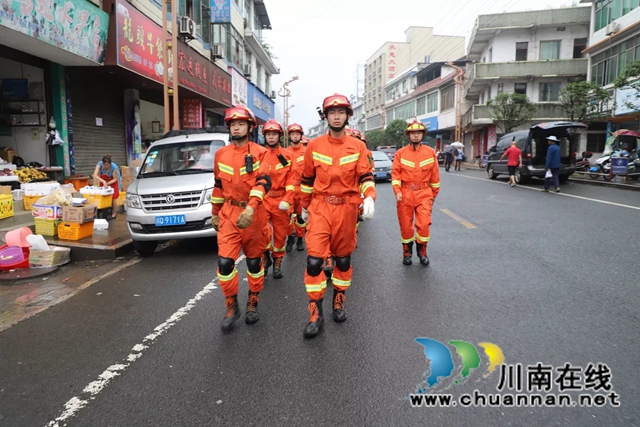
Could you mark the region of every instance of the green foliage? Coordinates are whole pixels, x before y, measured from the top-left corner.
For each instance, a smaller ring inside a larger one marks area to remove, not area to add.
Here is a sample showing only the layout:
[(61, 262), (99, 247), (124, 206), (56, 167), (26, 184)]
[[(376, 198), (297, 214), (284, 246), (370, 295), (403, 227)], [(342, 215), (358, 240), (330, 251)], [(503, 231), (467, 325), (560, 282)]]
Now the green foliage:
[(390, 122), (387, 126), (384, 132), (389, 145), (396, 146), (396, 148), (401, 148), (409, 143), (409, 139), (406, 134), (407, 124), (406, 120), (397, 119)]
[(272, 49), (273, 49), (272, 46), (265, 42), (262, 45), (263, 48), (271, 60), (274, 60), (279, 59), (273, 54)]
[(364, 133), (367, 139), (367, 146), (371, 151), (375, 150), (378, 146), (382, 146), (386, 145), (386, 136), (384, 131), (380, 130), (373, 130)]
[(609, 112), (607, 110), (611, 97), (608, 91), (605, 90), (594, 82), (581, 81), (571, 83), (561, 90), (559, 96), (559, 101), (562, 109), (566, 117), (572, 121), (578, 121), (588, 124), (596, 119), (608, 116)]
[(504, 92), (499, 94), (494, 98), (488, 101), (487, 104), (491, 117), (504, 134), (511, 132), (514, 128), (531, 120), (536, 108), (534, 104), (525, 95), (514, 93), (508, 93)]

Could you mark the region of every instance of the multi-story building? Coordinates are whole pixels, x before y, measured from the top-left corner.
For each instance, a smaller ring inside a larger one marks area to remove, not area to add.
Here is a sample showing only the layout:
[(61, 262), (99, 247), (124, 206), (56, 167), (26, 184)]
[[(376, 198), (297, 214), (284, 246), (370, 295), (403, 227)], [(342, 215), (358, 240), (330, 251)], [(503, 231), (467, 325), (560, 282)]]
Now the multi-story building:
[(312, 139), (318, 137), (327, 133), (328, 131), (328, 126), (326, 120), (319, 120), (317, 124), (309, 128), (307, 132), (306, 131), (306, 136), (310, 139)]
[(406, 70), (410, 70), (416, 64), (424, 62), (441, 61), (462, 57), (464, 53), (464, 37), (433, 35), (433, 28), (427, 27), (410, 27), (405, 32), (406, 42), (386, 42), (366, 61), (365, 70), (365, 93), (364, 106), (366, 122), (366, 130), (380, 129), (384, 127), (388, 121), (385, 116), (384, 105), (386, 101), (385, 87), (389, 81), (395, 79)]
[(364, 102), (362, 98), (355, 100), (352, 106), (353, 106), (354, 113), (349, 122), (350, 129), (358, 130), (361, 132), (365, 132), (365, 121)]
[(607, 0), (588, 2), (584, 1), (580, 3), (591, 3), (591, 21), (589, 43), (585, 51), (589, 60), (589, 69), (588, 76), (589, 80), (597, 83), (607, 89), (614, 95), (615, 107), (609, 117), (605, 117), (602, 123), (593, 123), (586, 139), (583, 139), (580, 151), (587, 150), (595, 153), (594, 159), (603, 151), (607, 136), (607, 130), (611, 132), (617, 129), (629, 129), (640, 131), (638, 120), (640, 116), (640, 106), (638, 102), (636, 89), (625, 89), (613, 90), (613, 82), (624, 70), (626, 65), (632, 61), (640, 59), (640, 2), (636, 0), (631, 1)]
[[(465, 85), (465, 98), (473, 104), (464, 114), (463, 123), (465, 130), (465, 145), (474, 149), (466, 155), (478, 156), (496, 143), (499, 134), (486, 103), (501, 92), (513, 92), (526, 95), (537, 107), (531, 122), (566, 119), (558, 103), (559, 91), (575, 79), (586, 79), (588, 64), (583, 52), (587, 45), (591, 12), (587, 6), (566, 8), (484, 15), (477, 16), (468, 46), (467, 59), (474, 62), (467, 65), (467, 81)], [(523, 124), (521, 128), (529, 127), (532, 122)]]

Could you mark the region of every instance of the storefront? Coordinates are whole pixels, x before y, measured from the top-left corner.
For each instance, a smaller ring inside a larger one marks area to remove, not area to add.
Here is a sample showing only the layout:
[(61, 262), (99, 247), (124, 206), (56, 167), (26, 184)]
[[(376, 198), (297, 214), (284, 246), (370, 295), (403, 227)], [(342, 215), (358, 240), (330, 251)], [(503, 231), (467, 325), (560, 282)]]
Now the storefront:
[(421, 119), (422, 122), (425, 126), (427, 133), (425, 139), (428, 145), (437, 150), (442, 150), (441, 141), (441, 136), (438, 131), (438, 116), (433, 117)]
[(274, 102), (257, 87), (250, 82), (248, 85), (248, 106), (254, 113), (258, 122), (259, 135), (257, 141), (262, 142), (261, 133), (261, 129), (263, 124), (270, 119), (274, 118), (275, 110)]
[[(67, 80), (63, 66), (101, 68), (105, 55), (109, 15), (87, 0), (52, 0), (34, 7), (35, 3), (18, 0), (4, 0), (0, 9), (0, 38), (4, 46), (0, 46), (0, 77), (2, 88), (0, 100), (0, 146), (15, 150), (26, 163), (35, 162), (45, 165), (58, 165), (64, 167), (65, 175), (69, 175), (73, 167), (73, 142), (69, 132), (69, 115), (66, 90)], [(54, 122), (63, 143), (52, 148), (46, 146), (47, 124)]]

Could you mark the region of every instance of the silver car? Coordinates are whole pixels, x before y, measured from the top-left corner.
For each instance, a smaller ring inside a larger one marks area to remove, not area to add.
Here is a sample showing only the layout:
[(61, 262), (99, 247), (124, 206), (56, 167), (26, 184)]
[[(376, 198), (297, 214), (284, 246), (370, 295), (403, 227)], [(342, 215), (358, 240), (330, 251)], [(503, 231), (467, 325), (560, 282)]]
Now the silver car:
[(374, 180), (391, 180), (391, 172), (392, 162), (386, 153), (382, 151), (373, 151), (372, 154), (375, 168), (374, 173)]
[(217, 231), (212, 227), (210, 199), (214, 184), (213, 166), (214, 162), (214, 152), (228, 144), (228, 134), (218, 133), (199, 133), (170, 137), (155, 142), (148, 150), (137, 177), (129, 187), (126, 196), (126, 219), (135, 249), (144, 256), (153, 254), (159, 242), (177, 239), (185, 239), (217, 236)]

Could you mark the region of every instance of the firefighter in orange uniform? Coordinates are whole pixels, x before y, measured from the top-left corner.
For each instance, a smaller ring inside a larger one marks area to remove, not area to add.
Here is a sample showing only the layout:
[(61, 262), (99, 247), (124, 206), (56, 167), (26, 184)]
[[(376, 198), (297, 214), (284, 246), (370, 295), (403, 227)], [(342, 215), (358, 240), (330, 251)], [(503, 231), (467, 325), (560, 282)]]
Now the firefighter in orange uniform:
[(259, 294), (264, 284), (264, 270), (261, 259), (269, 238), (266, 213), (263, 203), (264, 196), (270, 189), (271, 183), (268, 173), (267, 150), (249, 140), (249, 135), (256, 122), (252, 112), (244, 106), (239, 105), (226, 110), (225, 121), (230, 130), (231, 144), (216, 151), (214, 159), (214, 169), (215, 183), (213, 192), (210, 200), (212, 204), (212, 224), (218, 232), (218, 279), (226, 300), (226, 313), (221, 326), (224, 331), (230, 331), (240, 316), (237, 298), (239, 287), (239, 280), (235, 262), (242, 250), (246, 257), (249, 292), (247, 304), (245, 322), (251, 325), (259, 320), (258, 308)]
[(392, 166), (392, 187), (397, 201), (397, 213), (400, 227), (403, 250), (403, 265), (412, 265), (413, 242), (416, 242), (418, 258), (423, 266), (429, 266), (429, 260), (427, 254), (427, 244), (430, 239), (430, 231), (432, 207), (440, 189), (439, 167), (435, 151), (429, 146), (422, 144), (426, 129), (423, 123), (415, 120), (408, 125), (406, 132), (410, 140), (410, 144), (398, 150), (395, 154)]
[[(293, 214), (294, 213), (293, 229), (292, 233), (287, 240), (286, 251), (291, 253), (294, 242), (298, 251), (304, 251), (303, 239), (305, 234), (306, 226), (302, 219), (302, 208), (300, 204), (301, 193), (300, 188), (302, 169), (306, 147), (302, 144), (302, 140), (304, 133), (302, 126), (296, 123), (287, 126), (287, 132), (289, 136), (290, 145), (288, 148), (292, 154), (294, 161), (294, 182), (295, 188)], [(298, 241), (295, 242), (296, 236)]]
[(271, 180), (271, 189), (265, 196), (264, 203), (267, 213), (267, 222), (272, 224), (273, 243), (269, 242), (269, 248), (264, 254), (263, 262), (266, 274), (272, 262), (270, 252), (273, 258), (273, 278), (278, 279), (283, 277), (281, 267), (285, 251), (285, 243), (290, 230), (290, 214), (294, 201), (294, 160), (290, 151), (280, 146), (280, 139), (284, 134), (282, 124), (272, 119), (263, 124), (263, 134), (265, 138), (265, 146), (268, 152), (265, 160), (268, 165), (269, 173)]
[[(350, 261), (351, 254), (356, 247), (356, 222), (360, 203), (364, 204), (363, 218), (367, 220), (373, 217), (376, 191), (365, 147), (353, 138), (346, 135), (345, 127), (353, 111), (350, 102), (345, 96), (336, 94), (326, 98), (323, 103), (323, 110), (330, 128), (329, 133), (310, 141), (305, 154), (301, 183), (303, 218), (308, 223), (306, 240), (308, 256), (304, 279), (309, 301), (308, 309), (310, 314), (309, 322), (304, 330), (304, 336), (308, 338), (316, 336), (324, 326), (322, 303), (326, 287), (326, 279), (322, 267), (325, 260), (331, 253), (335, 259), (332, 282), (334, 290), (333, 301), (333, 319), (337, 322), (346, 321), (345, 300), (345, 292), (351, 284), (353, 270)], [(365, 197), (364, 202), (360, 199), (361, 192)]]

